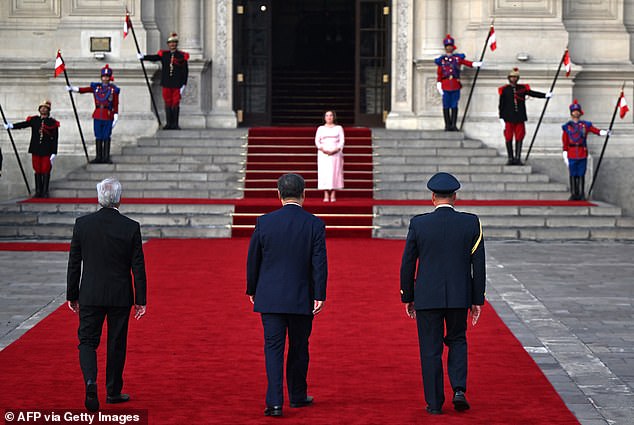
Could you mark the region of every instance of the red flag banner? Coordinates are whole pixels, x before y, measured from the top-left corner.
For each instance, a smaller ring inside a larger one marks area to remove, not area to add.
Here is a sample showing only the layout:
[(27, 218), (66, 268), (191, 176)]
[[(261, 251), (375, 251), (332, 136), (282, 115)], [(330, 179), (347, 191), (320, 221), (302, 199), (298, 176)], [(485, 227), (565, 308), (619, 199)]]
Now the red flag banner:
[(54, 76), (56, 77), (60, 74), (65, 71), (65, 65), (63, 60), (61, 56), (61, 52), (58, 50), (55, 62), (55, 67)]
[(629, 108), (623, 92), (621, 92), (621, 95), (619, 103), (619, 115), (621, 119), (623, 119), (629, 110)]
[(132, 27), (132, 25), (129, 14), (126, 13), (125, 20), (124, 18), (123, 34), (123, 38), (125, 39), (127, 37), (128, 33)]
[(569, 52), (570, 51), (566, 50), (563, 61), (565, 68), (566, 72), (566, 76), (567, 78), (570, 74), (571, 70), (571, 64)]
[(497, 47), (497, 43), (495, 31), (493, 26), (491, 26), (490, 29), (488, 43), (488, 47), (492, 50), (490, 51), (495, 51)]

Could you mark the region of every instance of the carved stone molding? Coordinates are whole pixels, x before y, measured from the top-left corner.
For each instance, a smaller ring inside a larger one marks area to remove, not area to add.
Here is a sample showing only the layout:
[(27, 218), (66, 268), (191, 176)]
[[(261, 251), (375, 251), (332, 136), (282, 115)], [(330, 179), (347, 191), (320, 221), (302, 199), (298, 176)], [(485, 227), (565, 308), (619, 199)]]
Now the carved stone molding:
[(61, 8), (60, 6), (61, 0), (32, 0), (28, 1), (24, 0), (11, 0), (10, 5), (9, 16), (10, 18), (19, 17), (26, 17), (30, 18), (39, 17), (61, 17), (60, 12)]
[(408, 64), (409, 64), (408, 55), (409, 38), (408, 35), (408, 10), (409, 2), (406, 0), (401, 0), (397, 2), (396, 21), (397, 32), (396, 51), (396, 85), (396, 102), (407, 102)]
[(562, 0), (491, 0), (491, 16), (515, 18), (519, 17), (542, 18), (558, 18), (558, 11), (557, 4)]
[(199, 92), (199, 76), (188, 76), (186, 88), (183, 94), (182, 99), (182, 103), (185, 105), (196, 105), (200, 102), (198, 100), (200, 95)]
[(131, 13), (133, 13), (135, 9), (135, 4), (136, 0), (71, 0), (70, 11), (69, 13), (72, 17), (73, 15), (90, 16), (121, 16), (122, 18), (125, 12), (126, 6)]
[(442, 98), (438, 92), (436, 85), (436, 78), (431, 77), (425, 79), (425, 102), (431, 105), (438, 106), (442, 104)]
[(212, 66), (214, 79), (217, 81), (217, 100), (228, 100), (227, 73), (227, 51), (228, 37), (227, 20), (231, 18), (228, 15), (228, 9), (227, 0), (216, 0), (216, 20), (215, 24), (216, 30), (216, 42), (213, 67)]
[(602, 20), (609, 19), (618, 19), (619, 16), (617, 0), (564, 0), (564, 19)]

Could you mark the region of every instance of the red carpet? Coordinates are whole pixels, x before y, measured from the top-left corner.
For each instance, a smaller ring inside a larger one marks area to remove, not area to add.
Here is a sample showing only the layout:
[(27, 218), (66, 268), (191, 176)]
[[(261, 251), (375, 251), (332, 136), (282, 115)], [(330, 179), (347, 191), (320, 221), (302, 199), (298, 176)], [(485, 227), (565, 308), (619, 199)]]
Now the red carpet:
[[(468, 397), (473, 409), (458, 415), (447, 402), (443, 417), (429, 417), (424, 410), (415, 322), (405, 317), (398, 290), (398, 271), (404, 241), (341, 239), (328, 240), (330, 281), (328, 299), (323, 313), (316, 318), (311, 343), (310, 394), (315, 396), (315, 405), (304, 409), (292, 409), (285, 405), (283, 424), (389, 424), (412, 423), (468, 424), (578, 424), (545, 377), (491, 308), (486, 307), (478, 327), (470, 328), (470, 368)], [(255, 424), (276, 422), (263, 416), (265, 385), (261, 323), (244, 294), (247, 239), (214, 239), (206, 240), (153, 240), (145, 245), (149, 280), (148, 315), (142, 320), (131, 324), (124, 390), (132, 395), (133, 401), (112, 409), (149, 409), (150, 424)], [(83, 388), (78, 362), (76, 334), (77, 319), (64, 305), (0, 353), (0, 403), (3, 408), (78, 409), (83, 408)], [(100, 363), (99, 396), (104, 400), (104, 363)], [(520, 387), (522, 400), (516, 399)]]

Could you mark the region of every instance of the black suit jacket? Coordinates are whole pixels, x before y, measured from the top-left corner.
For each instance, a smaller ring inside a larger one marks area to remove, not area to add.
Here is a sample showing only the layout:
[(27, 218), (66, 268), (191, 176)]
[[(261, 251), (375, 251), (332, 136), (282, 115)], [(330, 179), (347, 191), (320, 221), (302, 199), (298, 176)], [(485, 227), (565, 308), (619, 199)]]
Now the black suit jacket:
[(52, 117), (43, 118), (37, 115), (27, 117), (26, 121), (14, 123), (13, 128), (18, 129), (31, 128), (31, 137), (28, 152), (40, 156), (49, 156), (58, 152), (58, 130), (60, 123)]
[(327, 280), (327, 257), (325, 241), (325, 226), (322, 220), (307, 212), (297, 205), (287, 204), (282, 208), (258, 218), (250, 243), (247, 261), (247, 295), (255, 295), (254, 311), (264, 313), (279, 313), (311, 315), (314, 307), (314, 300), (325, 300)]
[[(146, 305), (146, 276), (140, 228), (139, 223), (124, 216), (112, 208), (103, 208), (98, 211), (78, 218), (75, 223), (70, 249), (67, 277), (67, 300), (72, 301), (79, 300), (79, 305), (116, 306)], [(134, 284), (132, 278), (134, 274)]]
[(469, 308), (473, 305), (484, 305), (486, 275), (484, 243), (480, 221), (476, 215), (456, 211), (449, 207), (439, 207), (434, 212), (416, 216), (411, 219), (402, 261), (400, 274), (401, 296), (403, 302), (415, 302), (415, 309)]

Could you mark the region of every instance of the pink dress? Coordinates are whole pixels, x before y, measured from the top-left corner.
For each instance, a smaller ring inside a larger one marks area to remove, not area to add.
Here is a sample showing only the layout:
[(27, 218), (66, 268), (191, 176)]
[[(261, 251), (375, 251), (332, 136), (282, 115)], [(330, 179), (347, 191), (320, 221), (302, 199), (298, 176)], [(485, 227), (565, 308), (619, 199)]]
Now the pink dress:
[(318, 172), (318, 189), (325, 190), (341, 189), (344, 187), (343, 176), (343, 168), (344, 162), (343, 158), (344, 136), (343, 128), (338, 125), (330, 127), (323, 125), (317, 129), (315, 140), (315, 144), (318, 149), (321, 148), (330, 151), (340, 149), (336, 154), (328, 155), (320, 150), (318, 150), (317, 158)]

